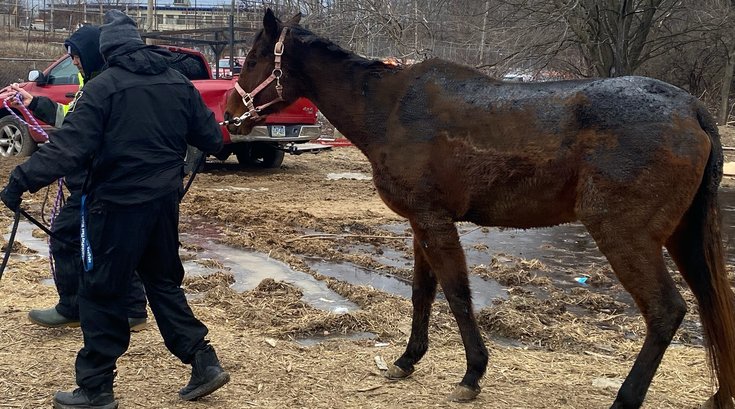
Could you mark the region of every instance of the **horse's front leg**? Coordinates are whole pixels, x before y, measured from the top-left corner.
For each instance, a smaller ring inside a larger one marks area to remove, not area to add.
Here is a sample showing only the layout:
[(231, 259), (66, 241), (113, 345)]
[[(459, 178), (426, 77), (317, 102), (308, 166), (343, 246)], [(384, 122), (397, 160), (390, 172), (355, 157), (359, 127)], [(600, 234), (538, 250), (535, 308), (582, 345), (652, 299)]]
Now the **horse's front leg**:
[(386, 376), (391, 379), (400, 379), (409, 376), (414, 370), (414, 366), (424, 355), (428, 349), (428, 326), (432, 304), (435, 298), (437, 285), (436, 278), (432, 272), (421, 249), (418, 244), (419, 240), (414, 236), (414, 267), (412, 293), (413, 311), (411, 333), (405, 352), (389, 369)]
[(448, 398), (454, 401), (466, 401), (474, 399), (480, 392), (479, 382), (486, 370), (488, 359), (488, 353), (476, 322), (473, 311), (465, 255), (460, 243), (456, 227), (450, 218), (432, 214), (412, 220), (414, 235), (415, 248), (417, 253), (422, 253), (424, 258), (435, 278), (441, 286), (458, 325), (464, 346), (467, 364), (466, 372), (462, 380)]

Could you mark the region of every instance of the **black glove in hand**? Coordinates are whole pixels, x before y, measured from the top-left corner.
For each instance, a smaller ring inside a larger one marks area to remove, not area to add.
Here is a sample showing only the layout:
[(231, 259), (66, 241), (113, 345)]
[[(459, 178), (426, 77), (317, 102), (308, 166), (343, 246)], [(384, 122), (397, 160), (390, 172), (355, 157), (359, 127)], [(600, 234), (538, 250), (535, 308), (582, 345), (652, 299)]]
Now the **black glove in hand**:
[(0, 200), (11, 210), (15, 212), (19, 209), (22, 201), (22, 196), (23, 192), (16, 189), (11, 188), (8, 184), (0, 193)]

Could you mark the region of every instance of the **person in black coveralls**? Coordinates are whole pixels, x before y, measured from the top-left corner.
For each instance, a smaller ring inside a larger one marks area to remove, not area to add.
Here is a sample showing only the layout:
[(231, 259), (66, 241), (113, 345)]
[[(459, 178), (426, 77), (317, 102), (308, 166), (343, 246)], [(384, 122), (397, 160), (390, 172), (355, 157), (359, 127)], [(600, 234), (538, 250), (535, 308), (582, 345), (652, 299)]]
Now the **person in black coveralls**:
[(214, 116), (188, 79), (168, 66), (169, 52), (157, 47), (146, 46), (141, 39), (134, 21), (119, 10), (106, 12), (100, 35), (100, 50), (106, 61), (107, 68), (84, 86), (75, 105), (51, 140), (11, 173), (9, 182), (0, 194), (0, 199), (12, 210), (19, 209), (24, 191), (35, 192), (62, 176), (86, 168), (90, 172), (82, 190), (86, 197), (82, 199), (82, 230), (82, 245), (88, 244), (90, 251), (85, 260), (88, 270), (82, 273), (79, 296), (80, 320), (85, 344), (76, 358), (76, 382), (79, 387), (71, 392), (56, 392), (53, 401), (56, 409), (75, 408), (113, 409), (119, 407), (113, 392), (116, 361), (128, 348), (130, 336), (126, 314), (125, 298), (133, 272), (137, 270), (145, 288), (149, 303), (167, 348), (183, 362), (192, 365), (191, 380), (178, 392), (182, 400), (193, 400), (213, 392), (229, 381), (229, 374), (223, 370), (214, 349), (205, 338), (209, 330), (193, 315), (181, 287), (184, 271), (178, 253), (178, 224), (180, 195), (182, 191), (184, 157), (188, 143), (210, 154), (222, 148), (222, 135)]

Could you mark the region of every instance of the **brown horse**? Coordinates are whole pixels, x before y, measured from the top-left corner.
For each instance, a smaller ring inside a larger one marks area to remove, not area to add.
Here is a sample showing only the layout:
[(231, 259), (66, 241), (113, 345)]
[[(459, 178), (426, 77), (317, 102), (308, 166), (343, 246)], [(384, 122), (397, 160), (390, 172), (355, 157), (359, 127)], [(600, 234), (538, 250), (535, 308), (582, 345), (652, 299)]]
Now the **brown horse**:
[(407, 377), (428, 349), (428, 322), (438, 283), (444, 291), (461, 333), (467, 360), (466, 374), (449, 399), (468, 400), (477, 397), (489, 357), (474, 317), (468, 282), (468, 270), (454, 222), (467, 221), (480, 225), (520, 228), (544, 227), (577, 221), (583, 223), (640, 309), (648, 330), (640, 353), (616, 397), (613, 408), (640, 408), (659, 364), (685, 314), (686, 306), (664, 264), (663, 249), (665, 245), (697, 299), (710, 358), (720, 389), (709, 402), (717, 407), (730, 407), (735, 389), (735, 319), (732, 293), (725, 273), (717, 197), (723, 158), (718, 132), (711, 116), (695, 97), (673, 86), (650, 78), (630, 77), (538, 83), (511, 83), (494, 80), (472, 69), (435, 58), (403, 69), (362, 58), (299, 26), (299, 15), (284, 24), (268, 10), (250, 51), (236, 92), (229, 98), (226, 117), (231, 132), (246, 133), (266, 115), (303, 96), (312, 100), (330, 121), (367, 156), (372, 166), (375, 186), (387, 206), (410, 221), (414, 237), (413, 317), (411, 335), (405, 351), (386, 374), (393, 379)]

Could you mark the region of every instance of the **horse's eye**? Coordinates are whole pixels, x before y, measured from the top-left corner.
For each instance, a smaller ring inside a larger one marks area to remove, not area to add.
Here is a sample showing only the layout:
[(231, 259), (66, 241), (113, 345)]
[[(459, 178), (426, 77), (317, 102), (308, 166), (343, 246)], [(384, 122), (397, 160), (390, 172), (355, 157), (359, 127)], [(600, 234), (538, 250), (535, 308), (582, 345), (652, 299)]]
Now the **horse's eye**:
[(257, 63), (257, 61), (255, 60), (251, 60), (247, 61), (247, 67), (251, 69), (255, 67)]

